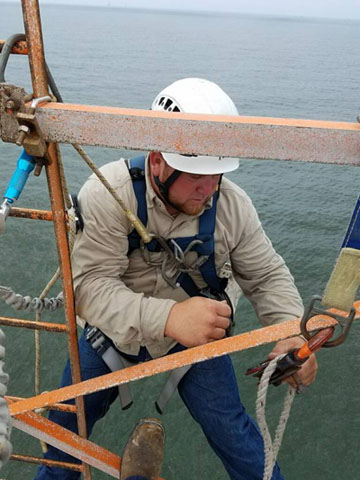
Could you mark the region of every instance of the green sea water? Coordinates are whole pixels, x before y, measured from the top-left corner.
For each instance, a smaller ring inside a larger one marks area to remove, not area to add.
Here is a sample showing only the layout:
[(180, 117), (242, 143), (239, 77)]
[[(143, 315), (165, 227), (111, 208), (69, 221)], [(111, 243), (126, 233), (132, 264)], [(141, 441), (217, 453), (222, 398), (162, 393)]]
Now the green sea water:
[[(47, 61), (65, 101), (75, 103), (147, 108), (158, 91), (170, 82), (182, 77), (195, 76), (207, 78), (220, 84), (234, 100), (241, 114), (250, 115), (354, 121), (359, 113), (360, 71), (357, 46), (360, 40), (360, 22), (310, 19), (138, 11), (104, 8), (43, 6), (42, 17)], [(247, 191), (257, 208), (265, 230), (291, 270), (305, 303), (315, 294), (321, 294), (332, 269), (359, 191), (360, 170), (356, 167), (242, 159), (238, 170), (228, 176)], [(358, 452), (360, 424), (358, 401), (360, 397), (359, 358), (360, 326), (355, 324), (346, 343), (340, 347), (321, 351), (318, 355), (320, 367), (317, 380), (306, 394), (296, 397), (279, 457), (286, 480), (310, 479), (315, 480), (355, 479), (359, 477), (360, 463)], [(4, 235), (0, 236), (0, 283), (26, 295), (37, 296), (58, 266), (52, 224), (9, 218)], [(163, 477), (169, 479), (199, 479), (226, 480), (227, 474), (207, 444), (200, 430), (176, 395), (169, 405), (163, 419), (167, 434)], [(95, 429), (92, 440), (120, 454), (128, 436), (137, 420), (143, 416), (155, 416), (154, 402), (165, 378), (158, 376), (133, 383), (135, 402), (130, 410), (123, 413), (117, 403)], [(33, 331), (5, 328), (6, 336), (6, 370), (11, 375), (9, 394), (21, 396), (33, 395), (34, 348)], [(41, 337), (42, 351), (42, 391), (57, 388), (67, 354), (66, 338), (61, 334), (42, 333)], [(255, 412), (256, 381), (243, 375), (246, 369), (264, 359), (270, 347), (260, 347), (233, 355), (242, 399), (250, 414)], [(17, 205), (35, 208), (49, 208), (46, 181), (44, 174), (39, 178), (31, 177)], [(76, 192), (90, 173), (69, 146), (63, 149), (65, 167), (71, 191)], [(0, 39), (23, 30), (20, 5), (0, 3)], [(3, 195), (20, 149), (0, 142), (0, 191)], [(26, 58), (13, 56), (10, 60), (6, 74), (6, 80), (31, 90)], [(242, 298), (237, 310), (237, 333), (256, 328), (258, 324), (250, 304)], [(41, 455), (41, 450), (37, 441), (14, 429), (12, 439), (15, 453)], [(36, 466), (12, 462), (0, 472), (0, 477), (9, 480), (33, 478)], [(267, 410), (270, 424), (274, 428), (280, 412), (284, 388), (270, 390)], [(108, 149), (86, 148), (99, 166), (132, 153)], [(18, 316), (4, 305), (0, 305), (1, 316)], [(58, 311), (50, 317), (57, 322), (63, 322), (63, 311)], [(93, 478), (97, 480), (109, 477), (94, 469)], [(62, 286), (58, 285), (52, 291), (56, 295)]]

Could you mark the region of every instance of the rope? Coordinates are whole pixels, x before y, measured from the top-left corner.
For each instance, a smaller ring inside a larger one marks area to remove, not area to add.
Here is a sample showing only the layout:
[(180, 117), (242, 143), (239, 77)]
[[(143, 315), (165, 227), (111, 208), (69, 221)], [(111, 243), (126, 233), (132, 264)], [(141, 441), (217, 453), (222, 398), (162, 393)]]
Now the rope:
[(109, 192), (122, 209), (129, 220), (137, 231), (144, 242), (144, 243), (148, 243), (152, 240), (146, 228), (138, 217), (127, 207), (125, 203), (117, 194), (115, 190), (92, 161), (88, 154), (87, 154), (79, 144), (72, 144), (75, 149), (84, 160), (90, 168), (99, 179), (104, 186)]
[(278, 425), (275, 432), (274, 441), (272, 441), (266, 420), (265, 410), (267, 393), (270, 379), (276, 368), (277, 362), (287, 354), (282, 354), (273, 359), (266, 368), (260, 380), (256, 403), (256, 413), (257, 421), (263, 437), (264, 443), (265, 462), (263, 480), (270, 480), (272, 475), (273, 470), (289, 416), (292, 404), (296, 390), (289, 385), (284, 401), (283, 408), (280, 417)]

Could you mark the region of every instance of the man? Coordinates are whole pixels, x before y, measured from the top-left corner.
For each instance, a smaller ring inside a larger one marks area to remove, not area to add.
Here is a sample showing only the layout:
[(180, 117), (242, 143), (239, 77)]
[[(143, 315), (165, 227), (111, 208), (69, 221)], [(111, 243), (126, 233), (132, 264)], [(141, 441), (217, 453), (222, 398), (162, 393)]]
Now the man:
[[(277, 255), (262, 228), (253, 205), (245, 192), (221, 175), (237, 168), (238, 159), (150, 152), (144, 161), (145, 173), (121, 160), (104, 166), (102, 172), (132, 211), (140, 215), (155, 239), (148, 248), (143, 246), (124, 213), (96, 177), (90, 177), (81, 190), (79, 200), (85, 227), (77, 238), (73, 254), (73, 269), (77, 312), (88, 324), (102, 331), (127, 361), (138, 362), (223, 338), (229, 330), (232, 307), (236, 305), (240, 288), (252, 303), (261, 323), (265, 325), (290, 320), (301, 315), (303, 311), (302, 303), (292, 277), (281, 257)], [(231, 479), (236, 480), (262, 479), (264, 465), (263, 442), (257, 428), (242, 406), (231, 361), (227, 355), (193, 365), (180, 382), (177, 390), (194, 419), (200, 424), (212, 448), (222, 461)], [(152, 110), (227, 115), (238, 115), (237, 109), (228, 95), (214, 83), (196, 78), (188, 78), (173, 83), (156, 97), (152, 106)], [(89, 326), (79, 342), (83, 380), (110, 372), (108, 367), (86, 338)], [(89, 435), (95, 422), (104, 415), (119, 391), (114, 388), (87, 396), (85, 400)], [(40, 467), (37, 479), (76, 479), (79, 473)], [(317, 366), (313, 355), (298, 372), (300, 381), (307, 386), (314, 380)], [(75, 415), (52, 411), (49, 418), (76, 432)], [(270, 356), (286, 352), (303, 344), (303, 339), (297, 337), (277, 343)], [(68, 456), (50, 447), (47, 457), (69, 462)], [(70, 370), (67, 364), (61, 386), (71, 383)], [(283, 478), (276, 464), (273, 476), (274, 480)], [(169, 254), (169, 246), (175, 254)]]

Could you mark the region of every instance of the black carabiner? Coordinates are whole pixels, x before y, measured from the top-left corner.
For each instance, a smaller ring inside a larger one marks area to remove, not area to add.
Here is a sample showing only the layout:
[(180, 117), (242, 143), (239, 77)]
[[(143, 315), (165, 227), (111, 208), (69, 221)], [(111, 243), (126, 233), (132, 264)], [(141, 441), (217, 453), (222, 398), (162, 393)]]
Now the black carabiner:
[(5, 42), (1, 51), (0, 58), (0, 83), (6, 83), (5, 76), (5, 71), (11, 51), (14, 46), (17, 42), (26, 40), (26, 38), (25, 34), (15, 34), (9, 37)]
[[(17, 42), (22, 41), (26, 41), (26, 37), (25, 34), (19, 33), (11, 36), (6, 40), (2, 48), (0, 55), (0, 83), (6, 83), (5, 76), (5, 72), (9, 57), (13, 48)], [(59, 91), (49, 68), (45, 61), (45, 67), (49, 86), (52, 92), (56, 98), (58, 103), (63, 103), (63, 100)]]
[(333, 318), (338, 324), (341, 328), (341, 332), (334, 340), (328, 341), (322, 347), (328, 348), (337, 346), (343, 343), (346, 339), (356, 314), (356, 311), (353, 307), (350, 311), (347, 317), (342, 316), (331, 312), (325, 307), (319, 307), (315, 306), (316, 301), (317, 302), (321, 303), (322, 298), (319, 296), (314, 296), (311, 301), (307, 309), (305, 310), (304, 315), (301, 320), (300, 326), (302, 335), (307, 339), (312, 338), (307, 328), (307, 323), (313, 316), (318, 315), (324, 315)]

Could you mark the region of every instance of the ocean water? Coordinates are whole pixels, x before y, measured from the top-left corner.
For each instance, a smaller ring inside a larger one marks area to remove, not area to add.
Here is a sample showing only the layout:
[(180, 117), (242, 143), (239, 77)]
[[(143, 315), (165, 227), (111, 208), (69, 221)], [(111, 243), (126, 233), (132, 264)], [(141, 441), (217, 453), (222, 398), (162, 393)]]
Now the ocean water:
[[(360, 40), (360, 23), (353, 21), (142, 11), (102, 8), (43, 6), (41, 10), (47, 61), (65, 101), (76, 103), (146, 108), (160, 89), (178, 78), (190, 76), (205, 77), (218, 83), (231, 95), (241, 114), (250, 115), (354, 121), (359, 113), (360, 71), (357, 46)], [(315, 294), (321, 294), (332, 269), (359, 190), (360, 170), (355, 167), (241, 159), (240, 169), (229, 176), (247, 191), (255, 203), (266, 231), (292, 271), (305, 303)], [(286, 480), (310, 479), (315, 480), (355, 479), (359, 477), (360, 461), (358, 452), (360, 424), (359, 397), (360, 326), (355, 324), (346, 343), (338, 348), (321, 351), (318, 355), (319, 367), (318, 377), (307, 393), (296, 397), (279, 457)], [(51, 224), (9, 218), (5, 234), (0, 239), (0, 283), (24, 294), (37, 296), (56, 269), (57, 259)], [(163, 418), (167, 434), (163, 478), (190, 478), (224, 480), (228, 476), (177, 396), (172, 400)], [(131, 430), (140, 417), (156, 415), (153, 403), (164, 379), (160, 376), (132, 384), (136, 404), (124, 413), (117, 402), (95, 429), (92, 440), (120, 454)], [(9, 394), (30, 397), (33, 393), (33, 332), (4, 327), (7, 336), (6, 349), (6, 369), (10, 374)], [(51, 390), (58, 385), (66, 355), (66, 340), (62, 335), (42, 333), (42, 390)], [(233, 355), (243, 403), (251, 414), (255, 411), (256, 381), (243, 375), (247, 368), (264, 359), (270, 347), (262, 347)], [(48, 209), (46, 182), (43, 174), (40, 178), (31, 177), (17, 206)], [(20, 5), (0, 2), (0, 39), (23, 30)], [(70, 189), (76, 192), (90, 173), (68, 146), (62, 149)], [(4, 192), (20, 150), (13, 145), (0, 143), (0, 194)], [(10, 59), (6, 74), (6, 80), (31, 90), (26, 57), (15, 56)], [(39, 442), (14, 429), (12, 439), (15, 453), (41, 455)], [(243, 298), (237, 310), (237, 333), (258, 327), (251, 305)], [(36, 466), (12, 462), (0, 472), (3, 479), (33, 478)], [(270, 390), (267, 408), (270, 426), (274, 427), (280, 412), (284, 388)], [(108, 149), (86, 148), (99, 166), (131, 153)], [(1, 315), (16, 317), (13, 311), (1, 304)], [(93, 479), (106, 479), (106, 475), (94, 469)], [(62, 311), (54, 314), (54, 321), (62, 321)], [(59, 284), (52, 292), (59, 292)]]

